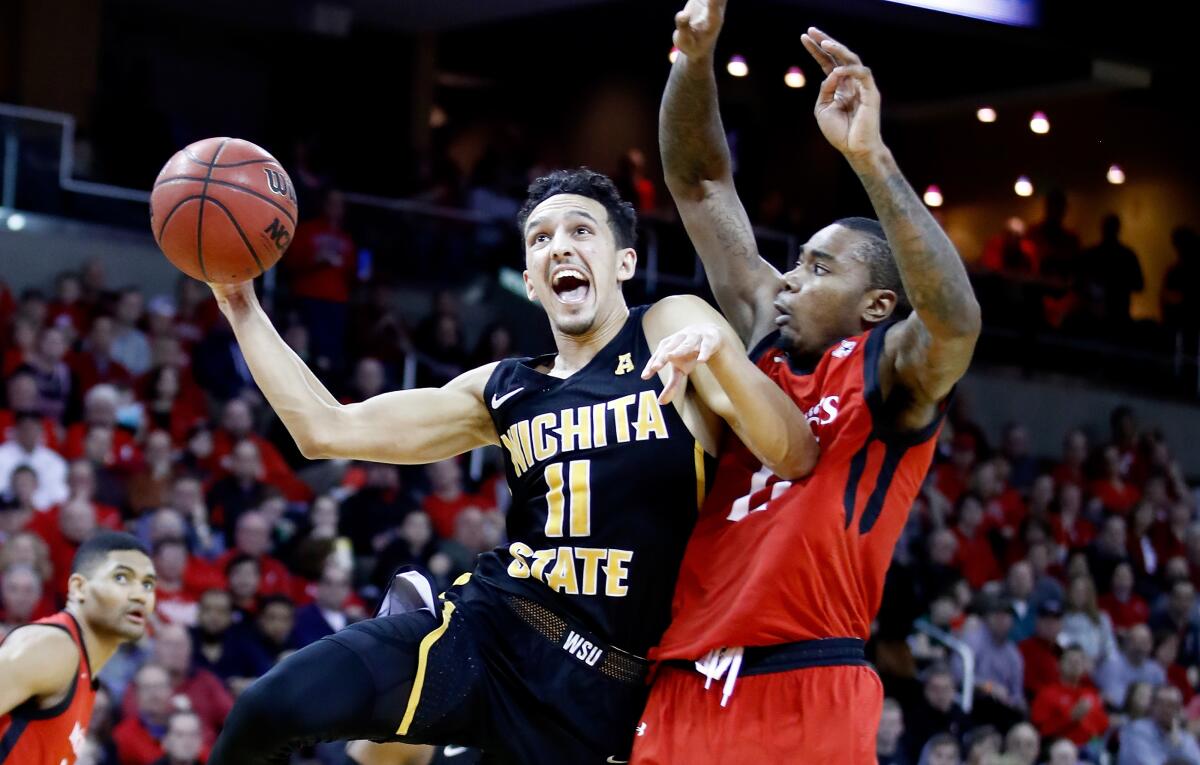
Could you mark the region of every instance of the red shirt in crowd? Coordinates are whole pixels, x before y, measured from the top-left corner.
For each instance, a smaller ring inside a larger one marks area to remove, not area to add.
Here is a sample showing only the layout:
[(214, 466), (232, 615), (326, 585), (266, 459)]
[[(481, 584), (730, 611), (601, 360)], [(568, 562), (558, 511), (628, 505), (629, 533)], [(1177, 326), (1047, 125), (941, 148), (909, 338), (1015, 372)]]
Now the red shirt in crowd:
[(1018, 646), (1024, 660), (1025, 690), (1034, 697), (1043, 687), (1059, 682), (1059, 666), (1060, 650), (1056, 643), (1043, 640), (1035, 635), (1020, 642)]
[[(114, 428), (111, 448), (105, 460), (106, 464), (112, 466), (127, 467), (135, 465), (141, 461), (141, 454), (134, 436), (122, 428)], [(68, 428), (62, 446), (61, 452), (64, 459), (70, 461), (83, 458), (85, 444), (90, 425), (79, 421)]]
[[(72, 563), (79, 544), (67, 538), (60, 529), (59, 518), (61, 506), (56, 506), (37, 514), (29, 524), (29, 530), (41, 537), (46, 542), (53, 571), (51, 582), (52, 592), (61, 602), (65, 602)], [(97, 526), (117, 532), (122, 529), (121, 517), (118, 510), (110, 506), (94, 503)]]
[[(42, 417), (43, 433), (42, 445), (52, 450), (61, 452), (61, 447), (57, 425), (53, 419), (46, 417)], [(0, 443), (13, 440), (15, 433), (15, 413), (7, 409), (0, 409)]]
[(1150, 613), (1148, 605), (1140, 596), (1133, 594), (1125, 601), (1119, 601), (1112, 592), (1099, 598), (1098, 604), (1101, 609), (1108, 613), (1115, 629), (1126, 629), (1138, 624), (1145, 624), (1149, 619)]
[[(165, 754), (160, 742), (145, 726), (137, 713), (126, 717), (113, 729), (112, 738), (116, 748), (120, 765), (152, 765)], [(204, 729), (204, 743), (199, 758), (201, 762), (206, 762), (213, 740), (211, 732)]]
[(344, 231), (331, 227), (326, 219), (320, 218), (299, 225), (284, 264), (291, 278), (291, 293), (297, 297), (343, 303), (348, 302), (352, 280), (355, 274), (355, 246), (353, 241)]
[(1089, 487), (1089, 493), (1101, 502), (1106, 511), (1122, 515), (1126, 515), (1137, 503), (1140, 499), (1141, 493), (1137, 487), (1130, 483), (1122, 482), (1119, 486), (1110, 480), (1098, 480), (1092, 482)]
[(1052, 534), (1055, 541), (1059, 546), (1069, 549), (1074, 549), (1087, 546), (1095, 537), (1096, 533), (1094, 525), (1083, 517), (1076, 517), (1071, 525), (1067, 526), (1059, 515), (1055, 515), (1051, 519)]
[[(289, 501), (300, 502), (309, 502), (313, 497), (311, 488), (298, 478), (273, 444), (258, 434), (251, 434), (246, 437), (257, 446), (263, 470), (263, 482), (279, 489)], [(224, 429), (217, 429), (213, 435), (213, 451), (207, 463), (215, 475), (220, 476), (227, 472), (221, 466), (221, 462), (225, 456), (231, 454), (236, 443), (235, 439)]]
[[(276, 595), (283, 595), (293, 597), (293, 586), (291, 580), (291, 575), (283, 563), (269, 555), (259, 555), (258, 562), (260, 573), (260, 583), (258, 592), (259, 596)], [(235, 557), (243, 553), (235, 548), (227, 551), (213, 562), (215, 567), (219, 572), (224, 572), (229, 562)]]
[[(173, 689), (173, 696), (186, 696), (190, 703), (190, 708), (200, 719), (206, 744), (211, 744), (214, 739), (214, 733), (221, 728), (232, 708), (234, 701), (232, 695), (220, 678), (206, 669), (196, 668)], [(136, 691), (132, 689), (124, 695), (122, 706), (122, 715), (125, 719), (138, 717)]]
[(435, 494), (427, 495), (422, 504), (422, 509), (428, 514), (437, 535), (448, 540), (454, 536), (455, 520), (460, 512), (470, 507), (474, 507), (486, 511), (494, 509), (494, 503), (487, 498), (463, 492), (454, 500), (445, 500)]
[[(1108, 728), (1109, 722), (1100, 693), (1088, 681), (1074, 686), (1057, 681), (1044, 686), (1035, 698), (1031, 711), (1031, 721), (1045, 739), (1064, 737), (1081, 746), (1091, 739), (1104, 733)], [(1091, 704), (1090, 709), (1078, 720), (1073, 720), (1072, 711), (1081, 699), (1088, 699)]]
[(958, 542), (956, 565), (970, 585), (972, 589), (979, 590), (985, 583), (1001, 579), (1002, 573), (987, 536), (982, 530), (976, 532), (973, 537), (967, 538), (957, 527), (952, 530)]

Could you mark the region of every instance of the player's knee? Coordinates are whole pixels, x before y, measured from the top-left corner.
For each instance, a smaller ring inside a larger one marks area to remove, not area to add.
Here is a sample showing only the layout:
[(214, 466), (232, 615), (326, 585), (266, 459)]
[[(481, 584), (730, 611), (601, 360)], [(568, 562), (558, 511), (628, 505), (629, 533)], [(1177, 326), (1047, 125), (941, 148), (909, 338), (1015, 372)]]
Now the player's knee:
[(292, 727), (303, 718), (303, 701), (284, 672), (271, 672), (252, 683), (238, 698), (225, 724), (227, 732), (233, 725), (234, 732), (255, 736), (290, 737)]

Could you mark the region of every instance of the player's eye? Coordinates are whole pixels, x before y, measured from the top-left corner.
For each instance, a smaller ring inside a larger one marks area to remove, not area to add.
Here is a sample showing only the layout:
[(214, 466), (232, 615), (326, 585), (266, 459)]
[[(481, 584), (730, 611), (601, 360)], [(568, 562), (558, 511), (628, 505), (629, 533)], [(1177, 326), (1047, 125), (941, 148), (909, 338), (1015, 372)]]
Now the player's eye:
[(143, 589), (148, 592), (153, 592), (155, 588), (155, 583), (152, 581), (143, 581)]
[(539, 233), (534, 236), (531, 243), (538, 244), (547, 242), (550, 238), (548, 234), (543, 233)]
[(586, 235), (591, 234), (590, 229), (585, 226), (580, 226), (576, 228), (575, 233), (577, 235)]
[(829, 269), (823, 265), (818, 262), (813, 264), (813, 270), (816, 275), (824, 275), (830, 273)]
[(114, 575), (115, 581), (121, 584), (126, 583), (129, 579), (127, 575), (123, 573), (118, 573)]

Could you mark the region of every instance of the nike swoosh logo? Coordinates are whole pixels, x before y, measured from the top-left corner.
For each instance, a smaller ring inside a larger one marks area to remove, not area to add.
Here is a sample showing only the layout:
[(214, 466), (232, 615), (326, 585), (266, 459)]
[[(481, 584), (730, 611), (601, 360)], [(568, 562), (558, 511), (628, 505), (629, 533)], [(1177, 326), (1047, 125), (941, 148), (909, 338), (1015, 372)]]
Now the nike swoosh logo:
[(444, 757), (450, 758), (458, 756), (468, 751), (468, 747), (458, 746), (448, 746), (443, 747), (443, 753)]
[(612, 763), (628, 763), (630, 760), (622, 760), (616, 759), (615, 760), (613, 756), (609, 756), (605, 762)]
[(491, 400), (491, 405), (493, 409), (498, 409), (506, 401), (520, 392), (524, 390), (524, 387), (519, 387), (498, 398), (494, 393)]

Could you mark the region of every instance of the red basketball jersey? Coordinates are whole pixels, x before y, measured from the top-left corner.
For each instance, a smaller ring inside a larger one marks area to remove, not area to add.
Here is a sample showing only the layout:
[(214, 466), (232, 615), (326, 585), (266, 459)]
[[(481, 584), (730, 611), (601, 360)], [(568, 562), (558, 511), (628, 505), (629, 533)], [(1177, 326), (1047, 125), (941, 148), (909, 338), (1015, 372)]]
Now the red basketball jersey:
[(74, 683), (61, 702), (50, 708), (37, 709), (36, 700), (31, 699), (8, 714), (0, 716), (0, 763), (16, 765), (73, 765), (83, 745), (91, 716), (96, 692), (90, 665), (77, 622), (71, 614), (64, 610), (33, 623), (56, 626), (67, 631), (78, 646), (80, 656)]
[(650, 657), (657, 659), (696, 659), (718, 647), (757, 646), (834, 637), (868, 638), (895, 543), (932, 460), (941, 417), (919, 432), (889, 432), (877, 374), (887, 326), (842, 341), (826, 351), (812, 371), (793, 369), (774, 335), (760, 344), (756, 364), (804, 410), (822, 449), (815, 471), (800, 481), (784, 482), (770, 472), (731, 434), (723, 445), (716, 478), (687, 547), (673, 602), (673, 622)]

